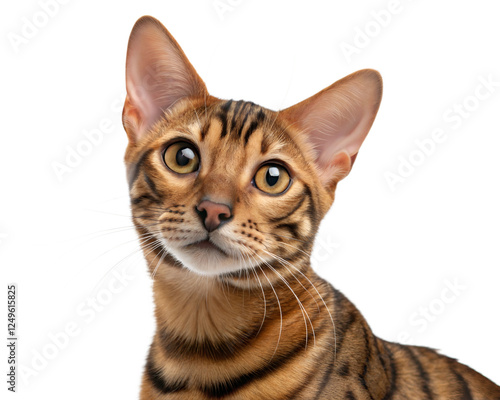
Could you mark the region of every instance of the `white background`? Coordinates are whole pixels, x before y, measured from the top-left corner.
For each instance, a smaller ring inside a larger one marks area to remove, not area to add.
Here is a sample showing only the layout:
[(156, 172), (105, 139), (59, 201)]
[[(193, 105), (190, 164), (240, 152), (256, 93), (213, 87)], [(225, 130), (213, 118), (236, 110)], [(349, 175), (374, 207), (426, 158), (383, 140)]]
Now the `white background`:
[[(498, 1), (401, 0), (388, 21), (389, 1), (274, 1), (255, 0), (189, 1), (68, 1), (44, 21), (39, 1), (3, 2), (1, 8), (1, 175), (0, 217), (1, 297), (6, 299), (6, 283), (18, 283), (18, 361), (31, 370), (18, 377), (18, 399), (137, 398), (143, 364), (154, 328), (151, 283), (131, 228), (123, 160), (127, 138), (119, 122), (124, 91), (124, 65), (128, 35), (137, 18), (147, 13), (161, 20), (181, 45), (214, 96), (250, 100), (272, 109), (284, 108), (307, 97), (359, 68), (378, 68), (384, 79), (384, 96), (379, 114), (349, 177), (339, 185), (336, 204), (323, 222), (315, 255), (317, 270), (356, 303), (377, 335), (388, 340), (403, 340), (436, 348), (500, 382), (499, 256), (500, 86), (480, 89), (482, 100), (471, 98), (482, 79), (500, 82)], [(109, 124), (102, 140), (58, 180), (53, 163), (65, 164), (69, 148), (74, 150), (86, 140), (84, 132)], [(401, 157), (408, 160), (411, 155), (421, 164), (392, 190), (386, 179), (387, 171), (397, 175)], [(435, 128), (444, 130), (446, 139), (428, 156), (418, 158), (416, 140), (430, 139)], [(21, 35), (26, 19), (44, 25), (25, 43), (12, 46), (13, 35)], [(371, 35), (350, 59), (342, 50), (342, 43), (353, 45), (365, 28)], [(442, 117), (450, 108), (465, 102), (471, 113), (452, 122)], [(0, 361), (3, 378), (7, 368), (5, 347), (3, 343)], [(233, 4), (222, 15), (213, 4)], [(99, 300), (97, 313), (87, 302), (95, 295)], [(4, 306), (1, 338), (7, 339)], [(111, 280), (126, 270), (124, 284)], [(430, 308), (429, 322), (419, 314), (423, 308)], [(455, 295), (445, 289), (454, 283), (459, 285)], [(62, 333), (68, 325), (74, 336), (68, 339)], [(374, 15), (386, 15), (383, 27)]]

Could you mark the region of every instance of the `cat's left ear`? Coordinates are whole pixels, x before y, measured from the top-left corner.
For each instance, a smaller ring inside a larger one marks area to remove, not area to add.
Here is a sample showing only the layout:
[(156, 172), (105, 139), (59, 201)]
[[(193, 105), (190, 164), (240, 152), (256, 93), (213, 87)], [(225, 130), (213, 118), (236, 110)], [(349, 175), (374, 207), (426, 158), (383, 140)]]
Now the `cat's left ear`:
[(126, 80), (127, 96), (123, 112), (123, 124), (131, 142), (137, 142), (151, 126), (161, 118), (164, 113), (178, 101), (187, 97), (202, 97), (207, 96), (206, 86), (193, 67), (176, 41), (164, 26), (155, 18), (148, 16), (144, 16), (137, 21), (132, 30), (128, 45), (126, 65)]
[(349, 172), (360, 148), (371, 127), (377, 113), (382, 98), (382, 79), (379, 73), (374, 70), (367, 69), (358, 71), (336, 82), (332, 85), (313, 96), (279, 113), (304, 135), (305, 139), (314, 147), (316, 163), (319, 168), (321, 181), (327, 186), (344, 178)]

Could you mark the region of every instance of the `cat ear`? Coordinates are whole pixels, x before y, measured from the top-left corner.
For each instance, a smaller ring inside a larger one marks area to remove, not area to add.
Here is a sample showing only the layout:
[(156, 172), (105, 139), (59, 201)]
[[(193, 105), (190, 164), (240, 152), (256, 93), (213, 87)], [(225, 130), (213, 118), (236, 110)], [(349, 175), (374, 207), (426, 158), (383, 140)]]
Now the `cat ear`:
[(128, 45), (126, 65), (126, 81), (127, 95), (123, 112), (123, 123), (131, 142), (135, 142), (171, 107), (180, 99), (191, 96), (205, 97), (207, 93), (205, 85), (175, 40), (159, 21), (149, 16), (144, 16), (137, 21), (132, 30)]
[(350, 172), (353, 163), (360, 148), (372, 125), (380, 104), (382, 93), (382, 80), (380, 75), (377, 71), (368, 69), (358, 71), (340, 80), (313, 96), (279, 113), (305, 135), (305, 139), (314, 147), (316, 162), (320, 172), (320, 177), (325, 185), (341, 180)]

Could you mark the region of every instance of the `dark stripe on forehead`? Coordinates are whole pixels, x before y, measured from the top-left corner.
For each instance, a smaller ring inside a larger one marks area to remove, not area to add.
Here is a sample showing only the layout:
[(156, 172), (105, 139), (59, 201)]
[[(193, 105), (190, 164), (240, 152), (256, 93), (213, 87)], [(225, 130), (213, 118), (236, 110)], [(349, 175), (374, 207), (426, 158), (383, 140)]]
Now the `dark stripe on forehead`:
[(139, 160), (130, 170), (128, 182), (129, 186), (130, 190), (138, 177), (142, 166), (145, 160), (146, 160), (153, 150), (149, 149), (141, 156)]
[(252, 112), (252, 107), (253, 109), (254, 103), (252, 102), (246, 102), (240, 112), (240, 114), (238, 117), (240, 119), (244, 112), (245, 114), (238, 131), (237, 136), (239, 138), (241, 138), (244, 127), (248, 118)]
[(231, 100), (227, 100), (224, 104), (222, 104), (220, 108), (223, 112), (227, 114), (230, 109), (232, 104), (233, 104), (233, 100), (229, 99)]
[(231, 123), (231, 129), (235, 129), (234, 128), (236, 124), (238, 116), (239, 118), (238, 112), (239, 114), (240, 109), (245, 103), (245, 101), (241, 100), (239, 100), (236, 104), (235, 109), (234, 107), (233, 115)]
[(221, 134), (221, 138), (225, 137), (227, 135), (228, 131), (228, 113), (233, 102), (232, 100), (227, 100), (220, 108), (220, 112), (216, 114), (218, 115), (217, 116), (220, 120), (222, 125)]
[(252, 122), (247, 131), (245, 135), (244, 142), (245, 140), (245, 145), (247, 144), (250, 137), (254, 132), (261, 124), (264, 121), (265, 115), (262, 109), (260, 109), (256, 117)]
[(269, 147), (271, 143), (271, 141), (268, 135), (264, 135), (261, 142), (261, 154), (266, 154), (269, 149)]
[(211, 120), (209, 117), (205, 122), (205, 123), (201, 131), (201, 140), (202, 142), (205, 138), (210, 129), (211, 124)]

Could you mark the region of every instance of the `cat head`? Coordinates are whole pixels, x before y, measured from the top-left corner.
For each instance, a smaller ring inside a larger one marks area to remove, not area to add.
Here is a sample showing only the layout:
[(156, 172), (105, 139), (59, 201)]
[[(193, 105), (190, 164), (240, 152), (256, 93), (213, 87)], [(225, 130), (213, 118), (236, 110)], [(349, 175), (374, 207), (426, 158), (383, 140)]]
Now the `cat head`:
[(381, 101), (382, 83), (379, 73), (373, 70), (361, 70), (342, 79), (309, 98), (289, 108), (276, 112), (245, 101), (221, 100), (209, 95), (205, 85), (175, 40), (160, 22), (151, 17), (142, 17), (134, 26), (129, 41), (126, 66), (127, 95), (123, 113), (123, 122), (129, 141), (125, 158), (130, 189), (133, 219), (144, 245), (144, 252), (155, 255), (155, 263), (166, 257), (177, 265), (202, 275), (230, 275), (265, 267), (284, 270), (299, 265), (309, 265), (308, 257), (320, 222), (332, 204), (337, 183), (348, 175), (362, 143), (371, 127)]

